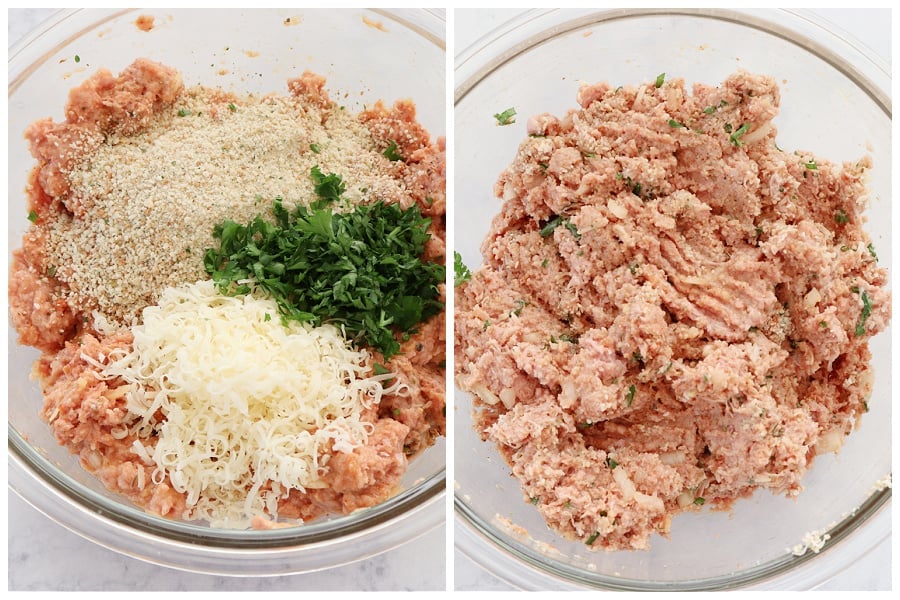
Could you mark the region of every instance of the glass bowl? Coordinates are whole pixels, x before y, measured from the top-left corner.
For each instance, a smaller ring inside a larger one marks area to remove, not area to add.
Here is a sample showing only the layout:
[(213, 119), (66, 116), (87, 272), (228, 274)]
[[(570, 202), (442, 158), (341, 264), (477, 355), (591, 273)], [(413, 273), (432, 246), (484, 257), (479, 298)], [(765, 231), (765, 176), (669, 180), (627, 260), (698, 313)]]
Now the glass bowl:
[[(389, 103), (406, 97), (415, 101), (418, 119), (434, 138), (445, 134), (445, 20), (442, 12), (425, 10), (256, 9), (238, 10), (103, 9), (60, 12), (10, 49), (8, 95), (9, 161), (8, 252), (19, 246), (27, 225), (24, 186), (33, 162), (22, 134), (27, 124), (45, 116), (61, 122), (67, 92), (101, 66), (117, 73), (138, 57), (147, 57), (180, 70), (186, 84), (203, 84), (241, 93), (287, 93), (287, 80), (309, 69), (326, 77), (329, 94), (355, 113), (379, 99)], [(354, 562), (390, 550), (443, 524), (445, 515), (445, 443), (442, 438), (410, 464), (398, 494), (382, 504), (344, 516), (325, 518), (300, 527), (261, 531), (221, 530), (154, 517), (109, 492), (58, 444), (38, 414), (43, 400), (38, 385), (28, 377), (38, 351), (17, 344), (17, 333), (8, 325), (8, 471), (10, 488), (45, 515), (84, 537), (119, 552), (157, 564), (195, 572), (250, 576), (303, 573)], [(154, 17), (151, 31), (141, 30), (135, 22), (142, 14)]]
[[(472, 271), (482, 262), (480, 246), (501, 203), (493, 194), (493, 183), (511, 161), (526, 132), (527, 117), (545, 112), (560, 116), (577, 107), (575, 96), (580, 83), (636, 84), (654, 80), (659, 73), (714, 85), (738, 69), (775, 76), (781, 90), (781, 111), (775, 120), (780, 148), (808, 150), (836, 162), (870, 155), (874, 163), (869, 180), (872, 195), (867, 226), (883, 266), (891, 267), (891, 78), (888, 66), (806, 14), (782, 10), (658, 9), (530, 10), (491, 32), (457, 55), (455, 69), (455, 208), (454, 246)], [(523, 497), (521, 489), (492, 443), (482, 442), (472, 427), (471, 396), (455, 390), (454, 433), (455, 543), (458, 550), (509, 584), (527, 589), (700, 590), (746, 588), (812, 588), (854, 562), (890, 535), (891, 415), (891, 328), (870, 340), (876, 377), (869, 412), (838, 454), (819, 456), (803, 482), (805, 489), (796, 500), (758, 490), (751, 498), (738, 501), (730, 512), (704, 510), (675, 516), (669, 540), (655, 535), (648, 552), (590, 552), (581, 541), (567, 541), (549, 530), (536, 510)], [(830, 536), (823, 549), (796, 555), (792, 550), (809, 532)], [(514, 106), (518, 120), (511, 126), (497, 127), (493, 114)]]

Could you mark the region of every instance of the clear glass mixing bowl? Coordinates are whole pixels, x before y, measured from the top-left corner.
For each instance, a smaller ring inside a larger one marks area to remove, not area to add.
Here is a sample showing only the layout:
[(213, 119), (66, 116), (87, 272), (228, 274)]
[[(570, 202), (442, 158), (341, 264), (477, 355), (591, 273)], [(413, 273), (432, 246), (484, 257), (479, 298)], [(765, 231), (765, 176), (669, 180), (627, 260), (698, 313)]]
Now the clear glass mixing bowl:
[[(775, 120), (780, 148), (808, 150), (834, 161), (854, 161), (867, 154), (873, 157), (868, 228), (882, 265), (891, 265), (891, 69), (866, 51), (805, 14), (782, 10), (656, 9), (532, 10), (501, 26), (457, 55), (455, 70), (455, 131), (454, 244), (470, 269), (481, 264), (480, 245), (501, 203), (492, 194), (493, 182), (514, 157), (529, 115), (547, 112), (559, 115), (574, 107), (579, 83), (607, 81), (614, 86), (652, 80), (659, 74), (716, 85), (738, 68), (774, 76), (781, 86), (781, 112)], [(881, 484), (891, 474), (891, 334), (889, 329), (871, 340), (876, 379), (868, 413), (837, 455), (819, 456), (804, 481), (805, 490), (796, 501), (762, 491), (737, 503), (731, 513), (706, 511), (676, 516), (669, 539), (654, 538), (650, 552), (588, 552), (583, 543), (565, 541), (548, 529), (533, 506), (523, 500), (521, 488), (492, 444), (482, 442), (472, 428), (470, 396), (455, 391), (454, 432), (455, 542), (458, 549), (498, 577), (520, 588), (591, 588), (657, 590), (691, 590), (737, 588), (810, 588), (828, 579), (891, 534), (890, 489)], [(791, 550), (811, 531), (831, 536), (821, 551), (794, 555)], [(517, 109), (517, 124), (498, 128), (492, 115), (511, 107)]]
[[(139, 57), (146, 57), (180, 69), (186, 84), (204, 84), (244, 93), (287, 93), (287, 79), (309, 69), (326, 77), (329, 93), (354, 112), (381, 98), (388, 103), (407, 97), (416, 102), (418, 119), (434, 137), (445, 134), (445, 20), (442, 12), (426, 10), (276, 9), (230, 10), (106, 9), (62, 11), (10, 49), (8, 92), (9, 157), (8, 199), (8, 252), (19, 246), (27, 225), (24, 190), (27, 174), (34, 163), (22, 134), (27, 124), (48, 115), (61, 122), (67, 91), (102, 66), (116, 73)], [(296, 527), (267, 531), (220, 530), (153, 517), (110, 493), (80, 466), (67, 450), (57, 445), (47, 425), (37, 416), (43, 401), (38, 386), (28, 378), (37, 351), (18, 345), (16, 332), (8, 326), (8, 485), (38, 510), (77, 533), (114, 550), (158, 564), (190, 571), (252, 576), (308, 572), (357, 561), (394, 548), (442, 524), (445, 516), (445, 441), (441, 439), (411, 464), (398, 495), (373, 508)], [(135, 22), (140, 15), (154, 16), (152, 30), (143, 32)]]

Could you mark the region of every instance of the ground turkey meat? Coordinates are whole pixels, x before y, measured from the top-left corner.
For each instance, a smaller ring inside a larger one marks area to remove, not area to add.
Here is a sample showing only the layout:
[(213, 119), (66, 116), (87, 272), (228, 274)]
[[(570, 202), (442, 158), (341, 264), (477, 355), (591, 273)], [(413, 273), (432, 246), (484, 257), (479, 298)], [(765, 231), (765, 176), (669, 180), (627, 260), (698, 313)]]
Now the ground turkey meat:
[[(323, 78), (308, 71), (286, 83), (290, 95), (240, 96), (215, 88), (187, 87), (176, 70), (141, 57), (116, 76), (102, 68), (68, 93), (64, 122), (40, 118), (24, 131), (35, 161), (26, 190), (30, 227), (11, 257), (9, 284), (10, 317), (20, 344), (38, 348), (43, 353), (33, 369), (45, 396), (41, 414), (58, 440), (110, 489), (150, 512), (169, 518), (191, 518), (192, 501), (150, 457), (159, 440), (159, 429), (137, 436), (136, 414), (128, 406), (129, 383), (102, 370), (112, 353), (128, 353), (135, 342), (130, 326), (141, 324), (143, 310), (154, 305), (165, 289), (210, 277), (204, 269), (204, 249), (212, 246), (214, 226), (227, 219), (243, 223), (262, 213), (263, 199), (280, 198), (288, 207), (314, 199), (311, 166), (344, 177), (343, 199), (352, 204), (396, 203), (406, 210), (414, 206), (429, 220), (423, 260), (443, 263), (445, 252), (445, 138), (433, 139), (417, 121), (414, 103), (402, 99), (389, 108), (381, 102), (355, 115), (330, 99)], [(268, 518), (313, 519), (330, 512), (347, 513), (384, 501), (397, 492), (409, 463), (445, 433), (445, 319), (442, 310), (398, 340), (402, 350), (388, 360), (376, 357), (400, 384), (361, 416), (369, 435), (351, 451), (337, 450), (321, 457), (323, 488), (293, 491), (265, 514), (252, 516), (252, 527), (269, 528), (285, 524)]]
[(483, 439), (494, 442), (520, 482), (526, 501), (533, 503), (552, 528), (595, 549), (646, 549), (652, 533), (667, 535), (673, 514), (707, 505), (723, 509), (761, 487), (791, 496), (800, 493), (802, 478), (817, 454), (836, 450), (866, 412), (872, 379), (868, 339), (885, 328), (891, 315), (887, 276), (862, 225), (867, 193), (863, 181), (869, 160), (838, 166), (807, 152), (783, 152), (775, 143), (779, 90), (771, 78), (740, 72), (715, 87), (696, 85), (689, 93), (680, 79), (615, 89), (605, 83), (581, 88), (578, 108), (559, 118), (544, 113), (528, 120), (529, 135), (494, 187), (502, 205), (482, 246), (484, 264), (456, 289), (455, 346), (457, 386), (473, 395), (475, 424)]

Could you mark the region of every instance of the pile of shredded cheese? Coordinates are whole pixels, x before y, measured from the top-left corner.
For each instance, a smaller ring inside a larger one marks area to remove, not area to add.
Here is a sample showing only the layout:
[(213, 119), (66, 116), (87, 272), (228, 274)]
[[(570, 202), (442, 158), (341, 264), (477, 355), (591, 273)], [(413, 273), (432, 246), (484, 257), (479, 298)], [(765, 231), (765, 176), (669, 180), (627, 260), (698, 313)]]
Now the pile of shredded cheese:
[[(277, 501), (291, 490), (324, 487), (322, 476), (332, 452), (349, 452), (365, 442), (374, 425), (361, 419), (363, 412), (380, 401), (388, 375), (371, 376), (370, 353), (353, 349), (339, 329), (331, 325), (316, 327), (295, 323), (282, 324), (275, 301), (251, 295), (232, 297), (220, 295), (211, 280), (165, 289), (157, 305), (144, 309), (142, 323), (133, 327), (134, 347), (123, 356), (111, 356), (103, 367), (104, 377), (120, 377), (129, 383), (128, 408), (134, 418), (131, 430), (139, 439), (132, 448), (139, 456), (156, 464), (152, 479), (158, 484), (167, 477), (175, 490), (186, 494), (188, 511), (183, 518), (208, 520), (215, 527), (245, 527), (254, 516), (277, 515)], [(154, 448), (142, 444), (152, 433), (158, 438)]]

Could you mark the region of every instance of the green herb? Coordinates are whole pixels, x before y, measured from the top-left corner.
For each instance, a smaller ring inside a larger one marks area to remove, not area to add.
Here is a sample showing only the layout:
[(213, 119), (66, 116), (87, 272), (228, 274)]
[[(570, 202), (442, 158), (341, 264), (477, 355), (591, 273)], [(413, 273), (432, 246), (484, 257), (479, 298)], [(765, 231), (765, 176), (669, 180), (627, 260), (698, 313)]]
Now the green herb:
[(188, 109), (183, 108), (178, 110), (177, 115), (180, 117), (185, 117), (190, 115), (193, 113)]
[(656, 88), (660, 88), (663, 84), (665, 80), (665, 72), (663, 72), (658, 75), (655, 80), (655, 86)]
[(379, 203), (357, 206), (349, 213), (333, 213), (328, 206), (342, 189), (339, 176), (322, 176), (316, 167), (310, 173), (321, 199), (308, 207), (299, 205), (290, 213), (276, 197), (273, 208), (274, 223), (259, 216), (245, 226), (228, 220), (214, 226), (213, 237), (219, 241), (219, 247), (206, 249), (203, 265), (222, 292), (230, 295), (245, 294), (251, 291), (248, 280), (276, 301), (283, 320), (313, 323), (340, 322), (354, 341), (367, 344), (381, 352), (386, 359), (399, 352), (399, 344), (394, 338), (394, 333), (410, 332), (415, 326), (443, 309), (438, 287), (444, 280), (445, 266), (420, 259), (430, 235), (427, 230), (432, 220), (422, 217), (416, 204), (405, 210), (398, 205)]
[(526, 300), (522, 299), (516, 299), (516, 308), (512, 312), (513, 315), (518, 316), (520, 315), (524, 307), (530, 304)]
[(705, 499), (702, 497), (698, 497), (694, 499), (693, 503), (696, 505), (701, 506), (705, 504)]
[(542, 268), (546, 268), (548, 266), (549, 262), (550, 261), (546, 258), (545, 257), (542, 261), (541, 266)]
[(606, 463), (609, 468), (611, 469), (615, 469), (618, 465), (619, 463), (610, 457), (607, 457)]
[(636, 389), (635, 384), (630, 384), (628, 392), (626, 396), (626, 406), (631, 406), (635, 395)]
[(576, 226), (567, 218), (564, 223), (565, 228), (577, 239), (580, 239), (581, 235)]
[(30, 222), (35, 223), (38, 219), (38, 215), (35, 210), (31, 210), (28, 214), (27, 218)]
[(75, 64), (76, 63), (80, 63), (80, 56), (76, 54), (74, 57)]
[(878, 261), (878, 257), (875, 251), (873, 244), (870, 242), (871, 243), (867, 244), (867, 249), (870, 255), (877, 261)]
[(867, 295), (865, 290), (860, 292), (860, 297), (863, 303), (863, 307), (855, 329), (855, 335), (858, 337), (865, 335), (866, 332), (865, 327), (865, 322), (871, 314), (872, 305)]
[(540, 235), (543, 237), (547, 237), (551, 235), (556, 228), (561, 224), (563, 220), (561, 216), (557, 215), (546, 223), (540, 230)]
[(585, 158), (592, 158), (597, 156), (598, 155), (594, 152), (582, 151), (582, 156)]
[(530, 498), (530, 502), (534, 505), (537, 505), (540, 501), (540, 497), (535, 496)]
[(320, 154), (320, 147), (319, 145), (315, 143), (311, 143), (309, 147), (312, 152), (316, 154)]
[(675, 128), (683, 128), (684, 126), (683, 124), (674, 119), (669, 119), (668, 123), (670, 127)]
[(55, 277), (57, 270), (57, 266), (55, 265), (51, 265), (47, 268), (46, 273), (46, 275), (50, 277)]
[(237, 108), (235, 104), (234, 103), (230, 103), (229, 102), (228, 107), (231, 112), (236, 112)]
[(828, 329), (828, 322), (824, 320), (822, 321), (820, 321), (819, 326), (823, 329)]
[(314, 186), (314, 190), (320, 200), (311, 205), (312, 208), (320, 208), (339, 201), (346, 189), (341, 176), (333, 173), (328, 175), (323, 174), (317, 164), (311, 168), (311, 176)]
[(849, 217), (843, 209), (839, 209), (834, 215), (834, 219), (836, 223), (843, 225), (849, 222)]
[(816, 161), (812, 159), (808, 162), (804, 163), (804, 165), (806, 169), (815, 171), (818, 169)]
[(724, 126), (724, 129), (726, 133), (732, 133), (733, 129), (732, 125), (730, 123), (726, 123)]
[(500, 113), (493, 114), (499, 125), (503, 126), (515, 123), (515, 115), (517, 114), (515, 108), (512, 107), (507, 109)]
[(471, 272), (463, 262), (462, 257), (458, 251), (454, 251), (454, 268), (455, 276), (454, 280), (455, 286), (458, 286), (465, 282), (469, 281), (471, 278)]
[(402, 156), (399, 152), (396, 142), (390, 140), (390, 143), (386, 149), (381, 153), (391, 161), (395, 161), (402, 160)]
[(271, 320), (271, 316), (269, 313), (265, 313), (264, 320), (266, 322), (272, 321)]
[(740, 139), (749, 129), (749, 124), (746, 123), (741, 125), (739, 129), (735, 131), (731, 134), (730, 139), (731, 144), (736, 147), (739, 147), (743, 145), (743, 143)]
[(599, 536), (599, 532), (595, 532), (587, 539), (585, 543), (589, 546), (593, 545), (596, 540), (597, 540)]
[(487, 329), (491, 324), (489, 319), (488, 319), (484, 321), (483, 327), (483, 331), (486, 331)]
[(703, 113), (708, 115), (712, 114), (722, 107), (727, 106), (728, 102), (723, 99), (716, 105), (712, 105), (704, 109)]
[(632, 359), (636, 362), (642, 364), (644, 363), (644, 359), (642, 355), (639, 351), (634, 351), (632, 355)]

